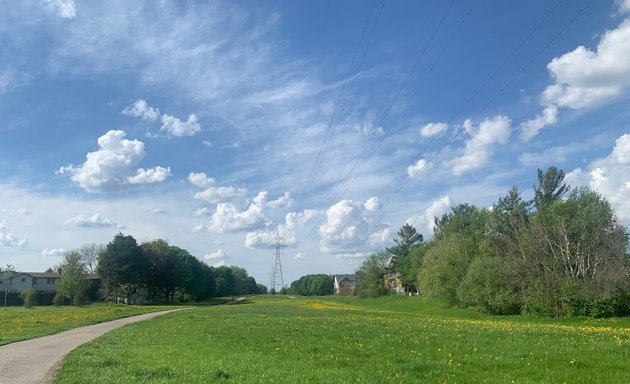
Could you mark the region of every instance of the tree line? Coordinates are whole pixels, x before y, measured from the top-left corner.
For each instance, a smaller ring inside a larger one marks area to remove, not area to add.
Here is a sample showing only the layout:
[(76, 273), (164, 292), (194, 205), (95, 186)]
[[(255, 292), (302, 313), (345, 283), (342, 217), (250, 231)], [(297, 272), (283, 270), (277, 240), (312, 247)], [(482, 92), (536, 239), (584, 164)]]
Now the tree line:
[(90, 244), (68, 252), (59, 267), (62, 271), (58, 288), (59, 302), (72, 300), (75, 304), (82, 304), (90, 287), (87, 277), (89, 272), (96, 272), (100, 283), (99, 295), (106, 300), (122, 299), (126, 302), (134, 302), (140, 297), (148, 302), (163, 303), (197, 301), (218, 297), (260, 293), (266, 293), (266, 287), (259, 283), (243, 268), (235, 266), (210, 267), (193, 256), (185, 249), (172, 245), (161, 239), (139, 244), (132, 236), (119, 233), (106, 246)]
[(292, 282), (286, 292), (281, 292), (295, 295), (312, 296), (332, 295), (334, 292), (334, 282), (332, 276), (324, 274), (311, 274), (300, 277), (298, 280)]
[(546, 170), (538, 170), (533, 199), (525, 201), (519, 188), (514, 187), (488, 209), (465, 203), (452, 207), (450, 212), (436, 218), (433, 238), (428, 242), (408, 223), (400, 229), (394, 246), (367, 258), (357, 271), (356, 295), (365, 296), (377, 296), (387, 293), (386, 281), (397, 277), (405, 291), (436, 297), (450, 304), (462, 307), (476, 307), (493, 314), (507, 314), (530, 313), (548, 316), (562, 316), (583, 315), (599, 317), (630, 315), (630, 263), (628, 230), (620, 222), (608, 201), (599, 194), (585, 187), (571, 189), (564, 181), (565, 172), (551, 166)]

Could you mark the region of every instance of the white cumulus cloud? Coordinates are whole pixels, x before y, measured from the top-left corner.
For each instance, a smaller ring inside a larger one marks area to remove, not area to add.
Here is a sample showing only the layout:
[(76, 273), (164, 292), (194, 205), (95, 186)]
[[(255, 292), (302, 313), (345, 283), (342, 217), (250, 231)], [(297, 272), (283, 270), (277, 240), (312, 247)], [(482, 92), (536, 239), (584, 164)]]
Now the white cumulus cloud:
[(294, 257), (294, 259), (299, 260), (301, 260), (305, 258), (306, 257), (306, 253), (304, 252), (298, 252)]
[(145, 156), (144, 143), (137, 140), (124, 139), (126, 133), (121, 130), (110, 130), (104, 135), (98, 138), (99, 150), (86, 154), (86, 162), (78, 166), (70, 165), (61, 168), (55, 173), (60, 174), (70, 174), (73, 181), (87, 191), (110, 191), (136, 185), (154, 184), (164, 181), (170, 174), (170, 167), (165, 168), (160, 166), (151, 169), (135, 168)]
[(431, 169), (432, 165), (433, 164), (429, 162), (425, 159), (420, 159), (413, 165), (411, 165), (407, 167), (407, 171), (409, 178), (415, 178), (419, 177), (424, 173)]
[(160, 112), (158, 108), (150, 107), (144, 99), (138, 99), (131, 105), (126, 107), (121, 113), (125, 115), (134, 117), (138, 117), (144, 120), (151, 121), (157, 120), (160, 116)]
[(13, 232), (12, 228), (6, 220), (0, 220), (0, 245), (10, 247), (21, 246), (26, 246), (27, 242), (27, 239), (22, 237), (16, 236)]
[(55, 257), (64, 256), (67, 251), (65, 248), (54, 248), (48, 249), (50, 248), (46, 248), (41, 251), (41, 255), (47, 257)]
[(384, 244), (383, 233), (389, 226), (383, 223), (379, 223), (377, 213), (380, 209), (380, 203), (376, 197), (372, 197), (365, 202), (348, 200), (342, 200), (328, 208), (326, 212), (326, 222), (318, 229), (321, 237), (320, 248), (322, 252), (346, 256), (351, 255), (364, 254)]
[(212, 253), (208, 254), (205, 255), (204, 258), (206, 261), (211, 260), (227, 259), (229, 257), (228, 256), (224, 251), (223, 249), (218, 249), (218, 250)]
[(238, 201), (244, 199), (247, 193), (247, 189), (228, 186), (214, 187), (215, 181), (213, 178), (209, 178), (205, 173), (193, 173), (195, 172), (189, 174), (188, 179), (191, 184), (199, 188), (202, 188), (202, 191), (197, 192), (193, 195), (195, 199), (203, 200), (214, 204)]
[(425, 138), (435, 136), (445, 131), (448, 127), (447, 123), (443, 123), (439, 122), (440, 123), (429, 123), (420, 128), (420, 135)]
[(301, 212), (290, 212), (285, 215), (285, 222), (278, 224), (272, 229), (254, 231), (246, 234), (244, 245), (250, 248), (270, 248), (277, 242), (287, 245), (292, 246), (298, 243), (297, 237), (295, 233), (298, 229), (304, 228), (307, 222), (319, 215), (318, 211), (308, 209)]
[(218, 233), (232, 232), (236, 232), (255, 229), (262, 227), (266, 221), (262, 205), (253, 201), (245, 210), (241, 211), (232, 203), (219, 203), (211, 218), (210, 222), (207, 227), (211, 230)]
[(609, 155), (603, 158), (597, 159), (590, 163), (587, 169), (577, 168), (567, 174), (566, 180), (571, 186), (587, 185), (593, 190), (597, 191), (603, 195), (611, 204), (616, 211), (618, 215), (627, 225), (630, 224), (630, 134), (624, 134), (617, 139), (614, 147)]
[(385, 132), (383, 128), (379, 126), (380, 127), (376, 127), (370, 123), (364, 123), (360, 124), (356, 124), (353, 129), (358, 133), (363, 136), (372, 136), (383, 135)]
[[(630, 19), (626, 19), (616, 28), (605, 32), (594, 51), (584, 46), (579, 46), (572, 51), (555, 58), (548, 63), (547, 68), (555, 81), (541, 93), (541, 101), (545, 108), (541, 114), (521, 124), (521, 136), (522, 140), (528, 140), (535, 136), (543, 127), (557, 123), (558, 108), (582, 109), (596, 107), (607, 103), (619, 97), (630, 84), (630, 43)], [(629, 0), (619, 1), (619, 13), (629, 12)]]
[(466, 172), (478, 169), (487, 164), (493, 152), (493, 146), (507, 143), (511, 133), (511, 120), (505, 116), (495, 116), (480, 123), (478, 127), (474, 127), (470, 121), (465, 122), (465, 130), (470, 137), (466, 142), (464, 149), (464, 153), (450, 162), (453, 168), (453, 174), (458, 176)]
[(541, 114), (538, 115), (531, 119), (525, 121), (521, 123), (520, 127), (521, 133), (521, 140), (527, 141), (536, 136), (543, 127), (556, 124), (558, 120), (558, 108), (554, 105), (550, 105), (545, 107)]
[(563, 107), (578, 109), (596, 106), (607, 102), (620, 95), (624, 88), (630, 85), (630, 43), (630, 19), (626, 19), (615, 29), (605, 32), (594, 51), (580, 45), (574, 50), (552, 60), (547, 66), (555, 80), (554, 84), (548, 87), (543, 93), (543, 101)]
[(68, 219), (64, 221), (65, 225), (88, 228), (118, 227), (119, 227), (115, 222), (108, 218), (97, 213), (90, 216), (82, 214), (76, 216)]
[(211, 214), (211, 210), (206, 207), (202, 207), (195, 210), (192, 215), (195, 217), (201, 217), (208, 216)]
[(194, 114), (190, 114), (188, 118), (185, 122), (176, 117), (167, 114), (163, 114), (161, 118), (162, 124), (160, 131), (161, 131), (176, 137), (193, 136), (197, 133), (201, 131), (201, 125), (199, 124), (197, 116)]
[(450, 210), (451, 204), (451, 200), (448, 196), (444, 196), (432, 202), (430, 206), (423, 212), (413, 216), (407, 219), (405, 222), (415, 227), (420, 233), (424, 233), (426, 235), (432, 235), (434, 230), (435, 225), (434, 218), (439, 217)]

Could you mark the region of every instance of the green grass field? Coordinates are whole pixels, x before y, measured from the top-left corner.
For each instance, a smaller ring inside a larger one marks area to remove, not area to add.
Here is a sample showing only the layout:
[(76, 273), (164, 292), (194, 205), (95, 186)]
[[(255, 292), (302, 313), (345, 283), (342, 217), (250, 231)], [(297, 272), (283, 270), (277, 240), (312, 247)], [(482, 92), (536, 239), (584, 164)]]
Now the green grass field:
[(75, 350), (66, 359), (55, 383), (200, 383), (221, 382), (244, 383), (587, 383), (630, 383), (630, 319), (591, 320), (587, 319), (556, 320), (521, 317), (490, 317), (475, 312), (446, 308), (433, 301), (415, 298), (392, 297), (372, 300), (349, 298), (297, 298), (262, 296), (248, 299), (246, 304), (196, 308), (121, 328)]
[(0, 345), (22, 340), (43, 336), (82, 326), (153, 311), (167, 309), (166, 307), (131, 306), (95, 304), (83, 307), (71, 307), (67, 306), (59, 307), (42, 306), (29, 309), (21, 307), (0, 307)]

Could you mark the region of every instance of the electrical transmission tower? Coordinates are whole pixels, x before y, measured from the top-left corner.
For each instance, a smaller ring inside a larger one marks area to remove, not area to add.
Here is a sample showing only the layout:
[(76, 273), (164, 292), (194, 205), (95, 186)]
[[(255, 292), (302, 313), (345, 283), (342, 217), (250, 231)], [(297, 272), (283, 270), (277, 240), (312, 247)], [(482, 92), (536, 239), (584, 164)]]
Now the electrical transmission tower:
[(275, 248), (275, 254), (274, 261), (271, 274), (269, 290), (273, 289), (277, 292), (284, 286), (282, 270), (281, 261), (282, 248), (287, 248), (286, 244), (281, 244), (279, 236), (276, 236), (276, 241), (273, 247)]

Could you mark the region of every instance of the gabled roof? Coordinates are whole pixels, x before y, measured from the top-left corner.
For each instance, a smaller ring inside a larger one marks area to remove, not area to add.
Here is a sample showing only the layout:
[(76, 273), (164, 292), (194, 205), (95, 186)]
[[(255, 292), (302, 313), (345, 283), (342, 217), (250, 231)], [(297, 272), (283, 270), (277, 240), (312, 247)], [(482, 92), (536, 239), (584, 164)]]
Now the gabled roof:
[(55, 272), (19, 272), (14, 276), (24, 275), (28, 275), (32, 277), (39, 278), (58, 278), (60, 277), (59, 273)]
[(356, 280), (356, 275), (354, 274), (340, 274), (338, 275), (333, 275), (335, 280), (338, 282), (340, 282), (344, 280), (347, 280), (353, 282)]

